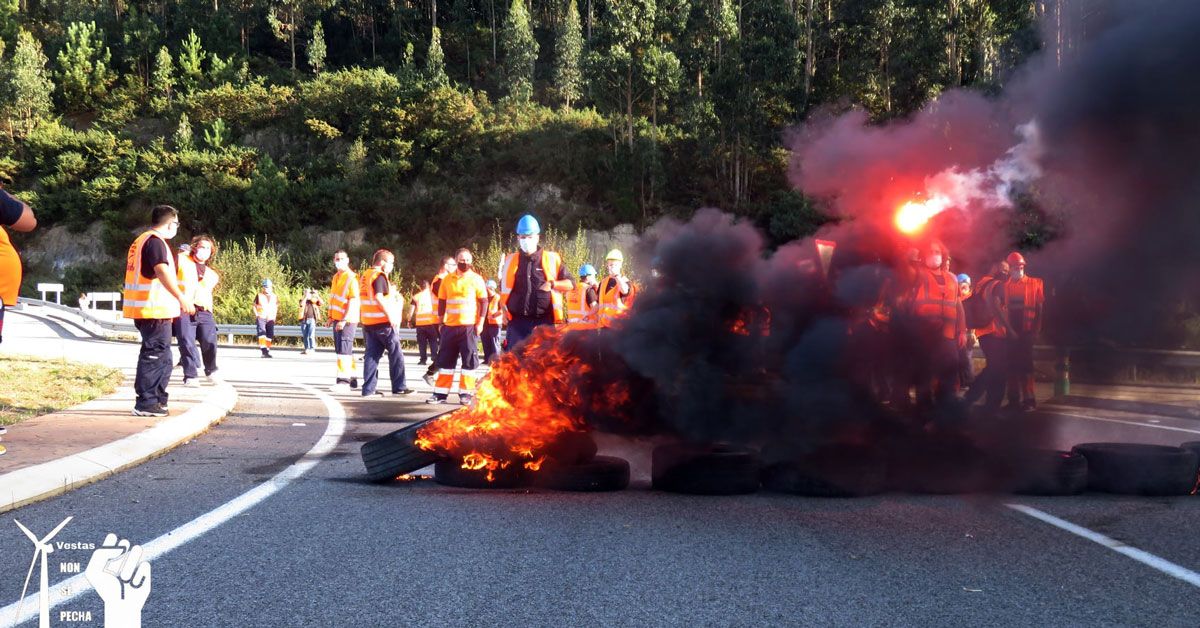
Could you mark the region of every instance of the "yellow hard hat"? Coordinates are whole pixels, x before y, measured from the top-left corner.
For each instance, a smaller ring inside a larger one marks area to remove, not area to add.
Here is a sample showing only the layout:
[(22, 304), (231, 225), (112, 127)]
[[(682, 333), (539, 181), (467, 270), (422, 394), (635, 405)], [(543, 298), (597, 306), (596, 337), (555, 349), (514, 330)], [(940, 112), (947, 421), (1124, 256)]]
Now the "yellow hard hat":
[(606, 261), (619, 261), (623, 262), (624, 258), (621, 251), (617, 249), (613, 249), (608, 252), (606, 257)]

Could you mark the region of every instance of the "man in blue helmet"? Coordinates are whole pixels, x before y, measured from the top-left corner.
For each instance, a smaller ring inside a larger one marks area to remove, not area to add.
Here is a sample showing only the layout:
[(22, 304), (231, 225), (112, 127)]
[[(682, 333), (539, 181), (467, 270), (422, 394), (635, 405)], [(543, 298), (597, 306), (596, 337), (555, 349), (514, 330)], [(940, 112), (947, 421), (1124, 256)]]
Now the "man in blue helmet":
[(583, 264), (579, 270), (579, 281), (574, 289), (566, 295), (566, 302), (568, 322), (578, 327), (597, 323), (598, 297), (598, 287), (597, 272), (591, 264)]
[(501, 289), (500, 298), (508, 319), (507, 336), (507, 348), (511, 351), (532, 333), (537, 326), (566, 323), (566, 315), (563, 295), (573, 289), (574, 285), (558, 253), (543, 250), (540, 246), (540, 226), (533, 216), (525, 215), (518, 222), (516, 230), (519, 251), (506, 255), (501, 263), (498, 274)]

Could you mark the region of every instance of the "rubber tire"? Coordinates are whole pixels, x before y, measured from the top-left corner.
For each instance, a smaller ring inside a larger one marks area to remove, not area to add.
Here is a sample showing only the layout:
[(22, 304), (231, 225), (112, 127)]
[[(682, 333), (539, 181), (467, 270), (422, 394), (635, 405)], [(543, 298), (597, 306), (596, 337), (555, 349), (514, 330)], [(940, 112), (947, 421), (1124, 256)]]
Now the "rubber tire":
[(873, 448), (850, 445), (834, 445), (822, 448), (798, 460), (775, 463), (763, 468), (762, 481), (764, 489), (772, 491), (812, 497), (859, 497), (879, 494), (886, 490), (888, 479), (884, 453)]
[[(1181, 448), (1195, 453), (1200, 457), (1200, 441), (1190, 441), (1180, 444)], [(1198, 466), (1195, 479), (1191, 493), (1192, 495), (1200, 494), (1200, 466)]]
[(1121, 443), (1087, 443), (1075, 446), (1072, 450), (1086, 457), (1089, 469), (1089, 488), (1098, 491), (1120, 494), (1156, 496), (1189, 495), (1195, 485), (1197, 468), (1200, 458), (1196, 453), (1177, 447), (1143, 444)]
[(506, 489), (522, 487), (529, 485), (529, 479), (521, 465), (513, 462), (508, 468), (493, 470), (493, 480), (488, 482), (486, 470), (474, 470), (462, 468), (460, 460), (441, 459), (434, 464), (434, 480), (440, 484), (453, 487), (475, 489)]
[(566, 465), (584, 463), (595, 458), (598, 450), (598, 446), (590, 433), (570, 431), (559, 434), (544, 450), (547, 459)]
[(630, 479), (630, 465), (625, 459), (607, 456), (594, 456), (590, 461), (567, 465), (548, 463), (538, 471), (533, 473), (533, 482), (535, 486), (552, 490), (588, 492), (619, 491), (628, 487)]
[(377, 482), (387, 481), (435, 463), (442, 458), (441, 454), (420, 449), (414, 443), (420, 429), (438, 418), (435, 417), (403, 428), (363, 444), (360, 451), (369, 480)]
[(670, 444), (656, 447), (652, 455), (652, 488), (659, 490), (679, 493), (705, 495), (731, 495), (755, 493), (760, 487), (761, 461), (753, 451), (745, 448), (724, 445), (702, 446), (682, 444)]
[(1048, 496), (1078, 495), (1087, 489), (1089, 480), (1088, 460), (1082, 455), (1073, 451), (1038, 450), (1019, 456), (1016, 471), (1017, 476), (1013, 492), (1018, 494)]

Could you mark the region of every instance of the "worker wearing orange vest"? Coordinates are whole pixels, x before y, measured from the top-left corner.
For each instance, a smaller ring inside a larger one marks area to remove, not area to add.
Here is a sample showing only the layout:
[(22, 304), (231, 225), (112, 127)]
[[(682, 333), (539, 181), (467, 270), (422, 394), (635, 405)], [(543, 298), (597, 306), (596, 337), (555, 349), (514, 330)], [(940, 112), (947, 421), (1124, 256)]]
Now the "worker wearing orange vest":
[(11, 243), (5, 227), (20, 232), (28, 232), (36, 228), (37, 222), (32, 209), (26, 204), (0, 188), (0, 341), (2, 341), (4, 314), (6, 307), (16, 305), (22, 276), (22, 268), (20, 259), (16, 250)]
[(332, 392), (343, 393), (358, 387), (358, 381), (355, 375), (357, 368), (353, 355), (356, 328), (360, 321), (361, 304), (359, 279), (350, 268), (348, 254), (343, 250), (338, 250), (333, 257), (335, 272), (331, 284), (328, 314), (333, 331), (336, 360), (336, 377)]
[(261, 291), (257, 293), (252, 306), (256, 322), (256, 334), (262, 358), (272, 358), (271, 350), (274, 337), (274, 329), (278, 313), (278, 296), (274, 293), (272, 279), (264, 278), (261, 283)]
[(153, 227), (136, 238), (128, 250), (123, 293), (123, 315), (133, 320), (142, 338), (134, 384), (136, 396), (133, 412), (135, 416), (163, 417), (168, 415), (168, 398), (167, 387), (173, 366), (171, 351), (172, 321), (183, 313), (194, 314), (196, 309), (178, 284), (175, 260), (167, 242), (176, 235), (179, 227), (178, 211), (171, 206), (160, 205), (152, 208), (151, 219)]
[(431, 291), (431, 282), (424, 279), (421, 283), (421, 290), (413, 295), (413, 305), (412, 324), (416, 332), (419, 354), (419, 360), (418, 365), (426, 365), (432, 362), (436, 362), (438, 347), (440, 320), (436, 310), (435, 299)]
[(439, 352), (436, 364), (438, 368), (433, 394), (426, 403), (445, 403), (453, 385), (454, 374), (461, 358), (459, 401), (461, 405), (468, 405), (473, 398), (479, 365), (478, 346), (488, 309), (488, 297), (486, 285), (482, 277), (473, 271), (473, 257), (468, 249), (464, 248), (455, 253), (457, 271), (442, 280), (438, 296), (438, 307), (442, 322)]
[[(1005, 288), (1010, 272), (1008, 262), (1003, 260), (993, 266), (990, 272), (979, 281), (969, 301), (963, 303), (968, 316), (968, 323), (977, 325), (973, 331), (978, 340), (986, 361), (985, 368), (980, 373), (964, 398), (968, 407), (986, 395), (985, 409), (992, 412), (998, 409), (1004, 395), (1009, 368), (1008, 363), (1008, 339), (1013, 333), (1009, 320)], [(972, 317), (972, 310), (978, 312)]]
[[(430, 283), (430, 305), (433, 310), (433, 317), (437, 317), (436, 309), (437, 299), (442, 280), (447, 276), (456, 272), (457, 264), (453, 255), (443, 258), (443, 266)], [(431, 351), (429, 365), (423, 377), (424, 381), (432, 387), (438, 370), (437, 365), (437, 357), (439, 349), (441, 321), (439, 317), (436, 325), (426, 331), (431, 332), (433, 340), (430, 344)]]
[(1043, 281), (1026, 275), (1026, 261), (1021, 253), (1014, 251), (1006, 259), (1011, 269), (1011, 273), (1004, 290), (1013, 335), (1008, 338), (1010, 354), (1010, 367), (1008, 393), (1010, 408), (1030, 411), (1036, 409), (1036, 398), (1034, 384), (1033, 349), (1035, 339), (1041, 331), (1045, 298)]
[(500, 338), (500, 333), (504, 323), (504, 316), (496, 281), (490, 279), (486, 281), (487, 295), (487, 311), (481, 339), (483, 348), (483, 363), (489, 365), (498, 359), (501, 351)]
[(942, 243), (935, 241), (927, 245), (923, 258), (924, 266), (915, 273), (913, 289), (908, 305), (914, 327), (915, 338), (924, 357), (919, 362), (915, 380), (918, 404), (922, 406), (943, 405), (956, 399), (958, 387), (958, 349), (965, 345), (967, 332), (957, 277), (943, 267), (946, 250)]
[(533, 333), (535, 327), (566, 322), (563, 294), (573, 289), (574, 285), (558, 253), (546, 251), (540, 248), (540, 226), (533, 216), (525, 215), (518, 222), (516, 230), (519, 251), (504, 256), (499, 269), (500, 295), (508, 323), (507, 330), (507, 348), (511, 351)]
[(361, 317), (366, 348), (364, 356), (364, 373), (362, 389), (362, 396), (367, 397), (383, 393), (377, 393), (379, 361), (386, 351), (388, 361), (392, 395), (407, 395), (413, 392), (406, 384), (404, 357), (396, 329), (403, 321), (403, 299), (390, 282), (389, 276), (394, 269), (394, 255), (386, 249), (379, 249), (372, 257), (373, 266), (364, 272), (360, 281)]
[(579, 280), (574, 289), (566, 294), (567, 321), (575, 328), (593, 327), (597, 325), (599, 300), (597, 287), (599, 285), (595, 268), (590, 264), (583, 264), (579, 270)]
[[(179, 321), (179, 343), (185, 386), (198, 386), (198, 364), (203, 360), (205, 376), (212, 382), (218, 369), (216, 362), (217, 333), (213, 312), (213, 292), (219, 281), (219, 273), (208, 265), (216, 248), (212, 237), (201, 235), (193, 238), (188, 252), (179, 254), (177, 269), (180, 288), (193, 303), (196, 310), (194, 314), (181, 314)], [(199, 352), (196, 346), (197, 339), (200, 345)]]
[(622, 274), (623, 262), (623, 255), (620, 250), (612, 249), (606, 257), (606, 267), (608, 274), (605, 280), (601, 282), (598, 295), (599, 303), (598, 323), (602, 327), (609, 327), (619, 318), (625, 315), (633, 301), (635, 294), (635, 287), (629, 279)]

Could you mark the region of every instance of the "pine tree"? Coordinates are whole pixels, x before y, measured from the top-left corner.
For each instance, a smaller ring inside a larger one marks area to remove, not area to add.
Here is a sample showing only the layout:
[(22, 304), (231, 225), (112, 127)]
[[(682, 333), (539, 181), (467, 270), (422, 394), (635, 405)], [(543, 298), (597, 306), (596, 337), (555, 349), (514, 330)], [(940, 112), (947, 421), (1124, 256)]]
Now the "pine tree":
[(510, 96), (521, 101), (527, 101), (532, 97), (535, 65), (538, 53), (538, 45), (533, 33), (524, 0), (513, 0), (501, 37), (501, 43), (505, 56), (507, 90)]
[(198, 89), (203, 78), (202, 64), (205, 54), (200, 40), (193, 29), (183, 43), (183, 48), (179, 55), (178, 64), (180, 71), (180, 85), (189, 92)]
[(428, 79), (436, 86), (444, 86), (449, 84), (449, 80), (445, 70), (443, 49), (441, 45), (441, 32), (439, 28), (433, 26), (430, 43), (426, 61), (426, 74)]
[(155, 93), (169, 100), (171, 99), (175, 80), (172, 58), (166, 46), (160, 48), (157, 54), (154, 67), (151, 78), (151, 87)]
[(98, 30), (94, 22), (83, 23), (77, 22), (69, 24), (64, 48), (57, 56), (59, 84), (63, 105), (70, 111), (93, 110), (107, 94), (109, 87), (115, 80), (115, 75), (110, 68), (111, 54), (108, 48), (103, 45), (103, 32)]
[(580, 62), (583, 45), (583, 36), (576, 0), (570, 0), (565, 18), (561, 20), (556, 30), (555, 49), (555, 60), (553, 76), (555, 90), (567, 109), (571, 109), (571, 102), (581, 97), (582, 76)]
[(21, 30), (12, 57), (4, 64), (0, 64), (0, 110), (7, 119), (11, 136), (17, 122), (23, 122), (26, 133), (32, 128), (33, 122), (51, 113), (51, 98), (54, 88), (47, 69), (48, 60), (42, 50), (41, 44), (27, 31)]
[(322, 23), (318, 19), (313, 28), (311, 37), (306, 51), (306, 55), (309, 66), (312, 68), (315, 74), (319, 74), (323, 70), (327, 53)]
[(183, 113), (180, 117), (179, 123), (173, 137), (176, 150), (181, 151), (191, 149), (194, 144), (194, 140), (193, 131), (187, 114)]

